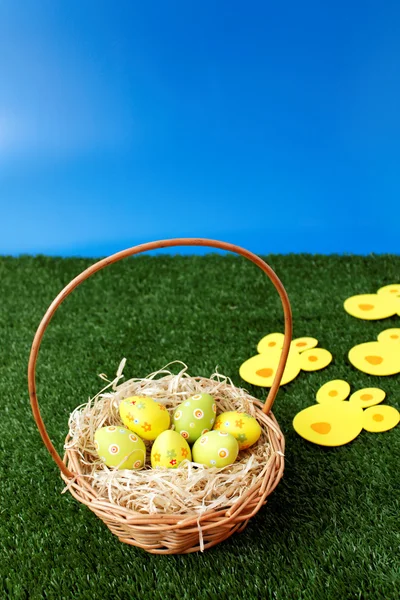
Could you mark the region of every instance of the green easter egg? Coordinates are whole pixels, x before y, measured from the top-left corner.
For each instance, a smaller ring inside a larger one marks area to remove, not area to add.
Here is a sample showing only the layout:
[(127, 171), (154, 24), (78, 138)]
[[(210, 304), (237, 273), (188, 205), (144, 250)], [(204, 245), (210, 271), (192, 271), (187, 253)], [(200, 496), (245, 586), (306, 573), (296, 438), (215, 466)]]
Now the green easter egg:
[(117, 467), (120, 469), (139, 469), (144, 466), (146, 454), (146, 448), (141, 438), (126, 428), (118, 426), (108, 426), (99, 429), (95, 432), (94, 441), (97, 452), (101, 460), (109, 467)]
[(239, 451), (238, 442), (232, 434), (222, 432), (214, 430), (206, 433), (197, 440), (193, 446), (192, 451), (193, 461), (197, 463), (202, 464), (208, 467), (216, 467), (220, 468), (234, 463), (238, 455)]
[(190, 443), (194, 442), (203, 434), (211, 430), (215, 422), (216, 410), (216, 406), (214, 398), (208, 394), (196, 394), (180, 404), (175, 411), (173, 417), (173, 423), (176, 431)]

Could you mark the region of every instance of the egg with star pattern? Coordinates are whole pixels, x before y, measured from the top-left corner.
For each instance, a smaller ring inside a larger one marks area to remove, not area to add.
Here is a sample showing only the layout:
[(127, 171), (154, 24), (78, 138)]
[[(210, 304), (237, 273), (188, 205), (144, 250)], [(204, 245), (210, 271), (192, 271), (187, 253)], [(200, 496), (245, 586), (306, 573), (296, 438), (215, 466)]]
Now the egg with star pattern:
[(141, 396), (133, 396), (126, 399), (122, 400), (119, 406), (119, 411), (121, 419), (125, 426), (145, 440), (152, 441), (156, 439), (161, 433), (169, 428), (170, 424), (170, 417), (168, 412), (163, 404), (149, 397)]
[(235, 411), (228, 411), (217, 416), (213, 429), (216, 430), (233, 435), (239, 444), (239, 449), (243, 450), (248, 448), (257, 442), (261, 434), (261, 427), (255, 418), (243, 412)]
[(159, 435), (154, 442), (151, 451), (151, 464), (153, 468), (159, 467), (176, 468), (185, 460), (191, 461), (191, 451), (189, 446), (185, 439), (177, 432), (173, 430), (166, 430)]

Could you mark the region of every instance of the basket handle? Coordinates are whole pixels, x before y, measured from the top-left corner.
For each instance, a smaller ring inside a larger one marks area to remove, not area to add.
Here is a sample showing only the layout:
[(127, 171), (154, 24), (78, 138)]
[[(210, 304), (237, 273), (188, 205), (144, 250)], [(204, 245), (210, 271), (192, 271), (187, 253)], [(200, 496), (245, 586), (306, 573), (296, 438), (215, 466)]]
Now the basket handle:
[(289, 352), (292, 335), (292, 319), (290, 303), (285, 288), (271, 267), (259, 257), (251, 252), (236, 245), (220, 241), (201, 238), (177, 238), (157, 241), (141, 244), (116, 253), (93, 264), (72, 280), (57, 296), (50, 305), (41, 322), (36, 332), (31, 349), (28, 368), (28, 383), (31, 405), (35, 421), (46, 447), (63, 474), (68, 478), (74, 477), (73, 473), (68, 469), (54, 447), (48, 434), (41, 416), (36, 393), (35, 369), (40, 346), (44, 333), (58, 307), (74, 289), (93, 274), (109, 265), (127, 257), (151, 250), (177, 246), (205, 246), (229, 251), (243, 256), (258, 266), (269, 277), (279, 294), (283, 306), (285, 322), (285, 333), (283, 347), (276, 374), (263, 408), (263, 412), (268, 414), (272, 407), (281, 381)]

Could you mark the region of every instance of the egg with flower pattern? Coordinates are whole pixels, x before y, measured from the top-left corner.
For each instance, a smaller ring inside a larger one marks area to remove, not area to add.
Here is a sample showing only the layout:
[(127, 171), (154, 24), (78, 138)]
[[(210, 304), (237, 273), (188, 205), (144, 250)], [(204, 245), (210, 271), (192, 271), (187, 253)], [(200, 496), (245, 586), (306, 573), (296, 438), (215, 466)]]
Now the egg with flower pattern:
[(160, 467), (177, 468), (182, 461), (187, 460), (191, 461), (191, 451), (189, 446), (185, 439), (177, 432), (172, 430), (168, 430), (161, 433), (154, 442), (151, 452), (151, 463), (153, 468)]
[(140, 437), (133, 433), (129, 429), (119, 426), (107, 426), (99, 429), (95, 432), (94, 439), (94, 444), (97, 452), (101, 460), (109, 467), (118, 467), (118, 469), (139, 469), (143, 467), (145, 462), (146, 452), (145, 444)]
[(169, 428), (170, 424), (170, 417), (168, 412), (163, 404), (156, 402), (150, 397), (133, 396), (126, 399), (122, 400), (119, 406), (119, 411), (121, 419), (125, 426), (144, 439), (150, 441), (155, 440), (158, 435)]
[(215, 422), (216, 408), (215, 400), (210, 394), (200, 393), (192, 396), (178, 406), (175, 411), (173, 417), (173, 423), (176, 431), (190, 443), (194, 442), (203, 434), (211, 430)]
[(214, 429), (226, 433), (232, 434), (238, 442), (240, 451), (248, 448), (257, 442), (261, 434), (261, 427), (255, 418), (243, 412), (235, 411), (231, 411), (222, 413), (217, 417), (214, 425)]
[(238, 443), (234, 436), (228, 433), (214, 430), (206, 433), (197, 440), (193, 446), (192, 450), (193, 456), (193, 461), (208, 467), (214, 467), (221, 468), (234, 463), (238, 455), (239, 449)]

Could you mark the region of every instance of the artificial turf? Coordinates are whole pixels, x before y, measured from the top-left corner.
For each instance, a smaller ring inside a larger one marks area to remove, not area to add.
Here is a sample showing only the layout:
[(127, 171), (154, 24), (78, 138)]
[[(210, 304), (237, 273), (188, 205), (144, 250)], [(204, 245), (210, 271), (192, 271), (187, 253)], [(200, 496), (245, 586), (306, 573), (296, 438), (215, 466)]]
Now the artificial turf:
[[(399, 557), (399, 469), (400, 427), (383, 434), (363, 433), (349, 445), (332, 449), (314, 446), (296, 435), (290, 423), (297, 411), (314, 403), (316, 389), (329, 379), (344, 378), (355, 388), (380, 385), (387, 393), (387, 403), (399, 408), (399, 376), (375, 378), (354, 370), (347, 360), (347, 351), (357, 343), (373, 340), (382, 329), (400, 324), (398, 316), (377, 322), (360, 321), (343, 312), (343, 300), (350, 295), (371, 292), (400, 278), (400, 256), (345, 256), (277, 255), (266, 257), (287, 288), (293, 308), (295, 336), (312, 335), (335, 356), (333, 363), (323, 371), (300, 374), (297, 379), (280, 390), (274, 411), (286, 438), (286, 474), (266, 506), (252, 519), (246, 530), (203, 554), (156, 556), (120, 543), (97, 517), (67, 493), (62, 496), (63, 483), (40, 438), (31, 414), (27, 391), (26, 371), (31, 340), (44, 311), (63, 286), (93, 261), (42, 257), (0, 258), (0, 330), (1, 334), (0, 401), (1, 500), (0, 545), (1, 598), (22, 599), (189, 599), (365, 599), (396, 599), (400, 588)], [(244, 259), (232, 256), (208, 255), (202, 256), (144, 256), (114, 264), (85, 282), (61, 306), (46, 333), (39, 357), (37, 376), (39, 402), (51, 438), (61, 453), (69, 412), (101, 388), (98, 372), (113, 376), (122, 357), (127, 357), (126, 377), (143, 376), (178, 358), (186, 362), (192, 375), (209, 376), (216, 368), (262, 399), (265, 390), (244, 384), (237, 375), (240, 364), (255, 353), (256, 342), (266, 333), (282, 330), (282, 313), (276, 292), (262, 273)]]

